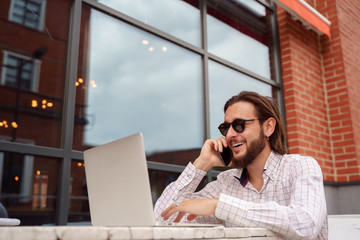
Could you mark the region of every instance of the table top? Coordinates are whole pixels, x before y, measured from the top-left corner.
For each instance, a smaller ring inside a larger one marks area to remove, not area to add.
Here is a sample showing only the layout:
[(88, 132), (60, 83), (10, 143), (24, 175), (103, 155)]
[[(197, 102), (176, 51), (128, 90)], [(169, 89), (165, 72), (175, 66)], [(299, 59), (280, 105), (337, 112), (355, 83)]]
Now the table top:
[(35, 239), (40, 240), (44, 239), (49, 240), (78, 240), (82, 239), (91, 240), (105, 240), (126, 239), (130, 240), (151, 239), (210, 239), (214, 240), (219, 239), (248, 239), (255, 238), (258, 240), (262, 239), (267, 240), (277, 240), (279, 239), (276, 234), (269, 230), (264, 228), (227, 228), (219, 226), (215, 227), (185, 227), (175, 226), (137, 227), (105, 227), (83, 226), (14, 226), (10, 227), (0, 227), (0, 239), (15, 240)]

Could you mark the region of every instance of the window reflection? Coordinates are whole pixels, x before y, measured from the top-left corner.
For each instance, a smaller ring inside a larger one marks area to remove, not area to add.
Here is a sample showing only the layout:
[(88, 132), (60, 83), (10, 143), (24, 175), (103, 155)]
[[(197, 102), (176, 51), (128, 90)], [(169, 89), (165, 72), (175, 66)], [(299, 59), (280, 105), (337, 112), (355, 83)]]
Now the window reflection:
[(254, 1), (250, 4), (249, 1), (238, 1), (238, 4), (233, 5), (231, 9), (225, 8), (229, 5), (228, 1), (220, 2), (218, 0), (216, 4), (211, 4), (208, 8), (207, 22), (208, 32), (208, 48), (209, 52), (234, 63), (266, 78), (271, 78), (270, 69), (270, 56), (268, 44), (269, 30), (266, 24), (266, 17), (258, 15), (266, 11), (264, 7)]
[(12, 21), (21, 24), (23, 24), (28, 27), (33, 28), (40, 30), (43, 26), (42, 25), (44, 21), (44, 7), (46, 3), (46, 1), (36, 0), (29, 1), (21, 0), (12, 0), (11, 2), (9, 18), (11, 22)]
[(98, 0), (102, 3), (136, 19), (161, 30), (196, 46), (200, 47), (200, 12), (198, 8), (198, 0), (188, 0), (184, 1), (174, 0), (158, 0), (154, 1), (144, 0)]
[(210, 134), (211, 138), (216, 138), (221, 137), (221, 135), (217, 128), (219, 124), (224, 121), (224, 114), (223, 109), (224, 105), (228, 99), (232, 96), (237, 94), (244, 90), (255, 91), (262, 95), (268, 96), (272, 96), (272, 87), (269, 85), (261, 82), (248, 76), (212, 61), (209, 61), (209, 74), (210, 116)]
[[(84, 143), (87, 146), (99, 145), (139, 131), (143, 132), (147, 152), (152, 152), (194, 148), (202, 146), (202, 102), (201, 79), (201, 60), (200, 56), (179, 47), (173, 44), (95, 11), (91, 11), (89, 40), (90, 44), (89, 68), (83, 72), (77, 82), (80, 88), (86, 86), (87, 105), (86, 114), (89, 123), (85, 130)], [(74, 142), (81, 145), (82, 143)]]
[[(149, 170), (149, 175), (151, 186), (151, 192), (152, 196), (153, 204), (155, 204), (157, 199), (159, 198), (166, 187), (180, 176), (180, 173), (168, 171), (153, 170)], [(204, 177), (197, 188), (196, 191), (200, 191), (201, 189), (205, 187), (208, 182), (208, 178)]]
[[(7, 33), (0, 40), (0, 114), (0, 138), (5, 141), (22, 143), (31, 142), (36, 145), (51, 147), (61, 147), (61, 132), (63, 109), (64, 84), (65, 80), (67, 39), (69, 30), (68, 25), (72, 0), (54, 1), (32, 0), (1, 1), (2, 17), (0, 28)], [(54, 14), (55, 9), (61, 9), (61, 14)], [(59, 23), (65, 23), (59, 27)]]
[(85, 166), (83, 161), (73, 160), (71, 162), (71, 173), (69, 191), (69, 202), (68, 208), (69, 212), (68, 217), (68, 222), (90, 222), (89, 204), (88, 200), (86, 180), (85, 173)]
[(254, 14), (258, 16), (264, 16), (266, 15), (266, 11), (264, 6), (263, 6), (257, 2), (253, 0), (235, 0), (236, 3), (252, 12)]
[(0, 201), (7, 210), (9, 217), (21, 219), (21, 225), (29, 225), (54, 224), (55, 220), (56, 196), (57, 192), (59, 161), (55, 159), (9, 152), (0, 152), (0, 186), (1, 188)]

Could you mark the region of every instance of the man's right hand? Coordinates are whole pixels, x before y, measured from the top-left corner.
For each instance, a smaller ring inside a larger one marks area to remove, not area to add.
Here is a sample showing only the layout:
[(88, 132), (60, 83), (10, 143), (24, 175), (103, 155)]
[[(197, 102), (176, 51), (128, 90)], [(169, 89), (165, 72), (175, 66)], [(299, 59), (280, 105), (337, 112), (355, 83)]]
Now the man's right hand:
[(218, 152), (222, 152), (224, 147), (228, 147), (228, 145), (225, 139), (226, 138), (221, 137), (217, 139), (210, 139), (206, 140), (202, 148), (199, 156), (195, 161), (193, 164), (197, 169), (200, 169), (207, 172), (209, 170), (214, 166), (224, 166), (224, 165)]

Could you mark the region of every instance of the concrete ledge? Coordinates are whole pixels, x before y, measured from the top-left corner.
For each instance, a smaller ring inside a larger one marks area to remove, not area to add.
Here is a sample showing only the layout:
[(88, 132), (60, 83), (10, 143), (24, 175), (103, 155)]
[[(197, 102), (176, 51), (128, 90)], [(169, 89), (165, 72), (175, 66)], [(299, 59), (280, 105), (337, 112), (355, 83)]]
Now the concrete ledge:
[(142, 240), (146, 239), (150, 240), (171, 239), (210, 239), (214, 240), (227, 239), (241, 239), (276, 240), (280, 239), (271, 231), (263, 228), (235, 228), (213, 227), (129, 227), (104, 227), (82, 226), (47, 226), (23, 227), (18, 226), (14, 227), (0, 227), (0, 239), (13, 240), (121, 240)]
[(359, 240), (360, 238), (360, 214), (355, 214), (357, 215), (329, 215), (328, 217), (329, 231), (329, 240), (336, 240), (340, 239), (353, 240)]

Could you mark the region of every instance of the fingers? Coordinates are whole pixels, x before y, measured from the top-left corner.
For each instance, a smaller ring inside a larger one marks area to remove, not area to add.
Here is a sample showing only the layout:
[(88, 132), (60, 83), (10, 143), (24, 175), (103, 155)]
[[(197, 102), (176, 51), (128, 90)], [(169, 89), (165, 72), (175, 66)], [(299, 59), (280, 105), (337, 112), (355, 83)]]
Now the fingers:
[(175, 212), (173, 209), (176, 208), (176, 204), (173, 204), (170, 206), (161, 213), (161, 217), (165, 218), (163, 219), (166, 220)]
[(193, 214), (189, 214), (187, 218), (188, 221), (192, 221), (198, 216), (194, 214)]
[(223, 151), (223, 147), (228, 147), (228, 145), (224, 137), (221, 137), (217, 139), (209, 139), (205, 142), (208, 143), (213, 149), (214, 150), (218, 152), (222, 152)]
[(226, 141), (224, 137), (221, 137), (217, 139), (217, 141), (219, 145), (219, 150), (217, 151), (222, 152), (223, 152), (223, 148), (224, 148), (228, 147), (228, 143)]
[(179, 212), (178, 215), (174, 221), (175, 222), (180, 222), (180, 221), (183, 217), (185, 214), (185, 212)]
[(180, 221), (183, 217), (185, 214), (185, 212), (180, 211), (180, 206), (176, 204), (170, 205), (167, 209), (162, 212), (161, 217), (163, 217), (164, 220), (168, 220), (172, 215), (178, 212), (178, 214), (174, 222), (180, 222)]

